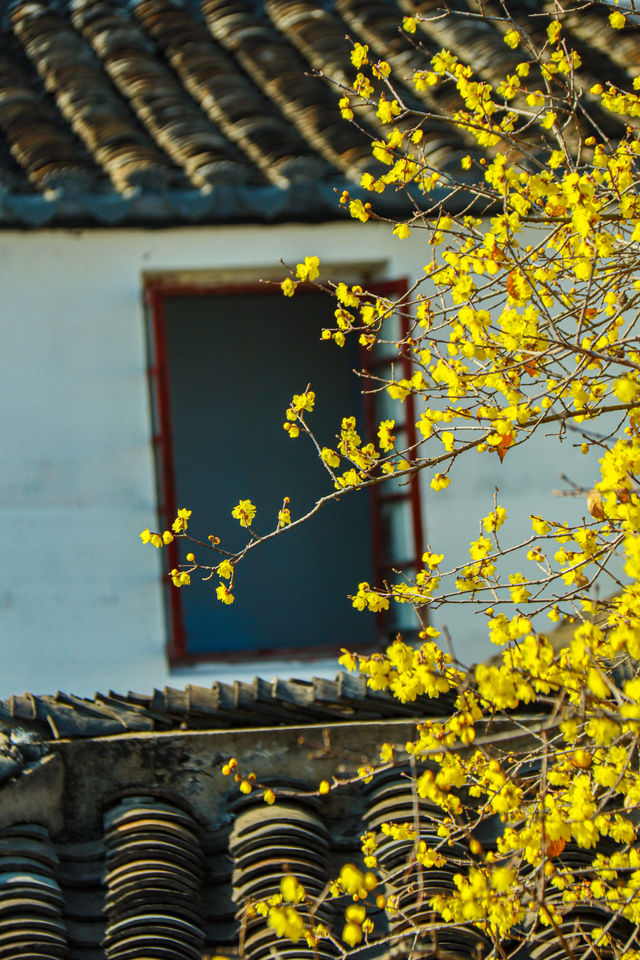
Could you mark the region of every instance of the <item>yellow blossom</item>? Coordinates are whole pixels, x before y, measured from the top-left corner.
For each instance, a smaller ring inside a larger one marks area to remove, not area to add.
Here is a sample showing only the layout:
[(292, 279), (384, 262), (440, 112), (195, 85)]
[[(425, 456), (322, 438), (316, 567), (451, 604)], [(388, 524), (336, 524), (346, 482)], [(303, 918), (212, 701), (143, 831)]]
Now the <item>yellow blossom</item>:
[(278, 523), (281, 527), (287, 525), (291, 523), (291, 519), (290, 508), (284, 507), (278, 512)]
[(186, 531), (188, 526), (188, 521), (191, 516), (192, 511), (185, 508), (179, 508), (175, 519), (172, 524), (172, 531), (175, 533), (180, 533)]
[(431, 488), (437, 491), (444, 489), (451, 483), (450, 478), (437, 472), (431, 481)]
[(216, 589), (216, 593), (218, 600), (224, 604), (229, 605), (233, 603), (235, 598), (226, 585), (220, 582), (218, 587)]
[(512, 49), (515, 49), (519, 46), (521, 39), (520, 35), (518, 31), (514, 29), (509, 29), (505, 34), (503, 38), (504, 42)]
[(354, 199), (349, 204), (349, 211), (352, 218), (366, 222), (369, 218), (371, 214), (371, 203), (364, 203), (359, 199)]
[(400, 239), (404, 239), (409, 237), (411, 233), (409, 226), (405, 223), (399, 223), (395, 225), (392, 233)]
[(353, 119), (354, 114), (350, 106), (349, 97), (345, 96), (339, 99), (339, 107), (341, 115), (344, 119), (349, 120)]
[(552, 44), (556, 43), (561, 32), (562, 28), (561, 24), (558, 20), (554, 20), (548, 25), (547, 30), (547, 35), (549, 40)]
[(362, 941), (363, 935), (361, 926), (354, 923), (348, 923), (343, 927), (342, 937), (343, 941), (350, 947), (354, 947)]
[(354, 48), (351, 54), (351, 63), (358, 69), (368, 62), (368, 56), (369, 46), (365, 44), (355, 43)]
[(319, 258), (316, 256), (306, 256), (303, 263), (298, 263), (296, 267), (296, 275), (299, 281), (315, 281), (319, 275)]
[(238, 504), (231, 511), (233, 518), (239, 520), (241, 527), (249, 528), (256, 515), (257, 509), (250, 500), (240, 500)]
[(381, 450), (388, 451), (392, 449), (396, 439), (392, 431), (395, 425), (395, 420), (390, 419), (388, 420), (381, 421), (378, 430), (378, 435)]
[(281, 892), (282, 898), (285, 902), (298, 903), (304, 899), (305, 895), (304, 889), (295, 876), (288, 874), (281, 879)]

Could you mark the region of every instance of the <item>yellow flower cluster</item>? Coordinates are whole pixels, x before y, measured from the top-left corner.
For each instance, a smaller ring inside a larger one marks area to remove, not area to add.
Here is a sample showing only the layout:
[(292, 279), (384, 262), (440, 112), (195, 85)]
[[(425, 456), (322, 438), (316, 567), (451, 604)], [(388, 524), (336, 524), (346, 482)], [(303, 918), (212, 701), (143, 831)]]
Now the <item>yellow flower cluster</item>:
[[(631, 926), (640, 923), (640, 857), (638, 853), (640, 664), (640, 181), (640, 77), (627, 90), (609, 82), (585, 84), (579, 52), (571, 49), (572, 17), (559, 9), (528, 28), (505, 17), (486, 26), (504, 38), (505, 74), (488, 80), (446, 48), (420, 63), (421, 16), (406, 16), (398, 42), (411, 48), (413, 106), (407, 110), (394, 78), (396, 55), (377, 61), (366, 43), (353, 44), (354, 80), (342, 89), (339, 109), (348, 121), (361, 109), (371, 127), (372, 170), (357, 174), (368, 203), (344, 190), (339, 203), (357, 221), (376, 219), (375, 205), (384, 191), (423, 195), (407, 218), (387, 221), (390, 234), (412, 246), (423, 230), (430, 258), (414, 284), (391, 300), (344, 281), (318, 284), (335, 297), (332, 326), (321, 333), (341, 348), (351, 336), (373, 360), (367, 389), (383, 401), (371, 441), (352, 415), (343, 417), (333, 439), (317, 441), (304, 419), (316, 400), (311, 388), (293, 397), (286, 415), (288, 434), (309, 433), (339, 497), (392, 475), (402, 482), (422, 468), (434, 493), (452, 484), (458, 460), (470, 453), (509, 463), (535, 432), (552, 433), (599, 457), (599, 478), (574, 492), (584, 497), (583, 519), (572, 525), (532, 514), (521, 543), (505, 546), (513, 520), (497, 500), (484, 507), (463, 562), (447, 570), (442, 553), (430, 546), (406, 574), (378, 585), (362, 580), (351, 598), (354, 608), (382, 616), (396, 603), (416, 607), (420, 644), (398, 639), (369, 657), (343, 651), (341, 665), (361, 673), (372, 691), (389, 690), (403, 705), (425, 696), (452, 704), (444, 716), (421, 720), (408, 743), (385, 742), (358, 766), (351, 783), (370, 783), (377, 769), (410, 759), (403, 775), (416, 801), (416, 812), (367, 830), (361, 839), (364, 867), (395, 887), (377, 906), (400, 915), (424, 870), (447, 870), (448, 888), (423, 904), (432, 924), (472, 925), (496, 944), (511, 940), (526, 948), (529, 930), (546, 930), (569, 956), (639, 960)], [(426, 614), (458, 599), (479, 611), (498, 653), (469, 672), (441, 649)], [(255, 908), (277, 936), (314, 946), (327, 932), (314, 924), (306, 893), (298, 881), (286, 874), (279, 894)], [(328, 893), (340, 899), (343, 950), (364, 948), (373, 929), (366, 902), (379, 878), (347, 863)], [(463, 149), (446, 172), (434, 170), (433, 131), (446, 119)], [(319, 258), (306, 256), (282, 283), (284, 296), (319, 278)], [(217, 564), (219, 600), (231, 604), (236, 554)], [(601, 17), (602, 30), (637, 30), (633, 16), (612, 4)], [(142, 540), (160, 546), (187, 531), (188, 511), (180, 511), (172, 530), (142, 533)], [(383, 844), (407, 851), (407, 862), (391, 877), (384, 875)], [(257, 512), (250, 500), (240, 500), (232, 515), (249, 530)], [(482, 847), (480, 826), (488, 819), (500, 825), (490, 850)], [(447, 208), (438, 199), (457, 192), (477, 202)], [(593, 913), (594, 930), (573, 922), (577, 907)], [(544, 614), (561, 626), (561, 640), (544, 634)], [(256, 788), (250, 774), (243, 777), (227, 764), (245, 794)], [(311, 791), (319, 798), (338, 786), (337, 778)], [(292, 519), (285, 498), (276, 533)], [(191, 569), (174, 570), (174, 582), (187, 584)], [(596, 588), (602, 580), (616, 594), (606, 601)], [(274, 804), (277, 794), (266, 788), (263, 801)]]
[(286, 420), (283, 426), (290, 438), (295, 438), (299, 436), (300, 430), (299, 423), (304, 423), (304, 412), (310, 412), (314, 409), (315, 399), (315, 392), (308, 387), (303, 394), (298, 395), (294, 394), (293, 398), (286, 412)]
[(150, 543), (157, 548), (172, 543), (176, 534), (182, 534), (186, 532), (192, 511), (185, 508), (180, 508), (177, 513), (176, 519), (173, 521), (171, 530), (166, 530), (162, 533), (158, 532), (152, 532), (147, 528), (139, 534), (143, 544)]
[(258, 509), (255, 506), (250, 500), (246, 499), (247, 500), (240, 500), (238, 504), (232, 509), (231, 513), (233, 518), (239, 520), (241, 527), (249, 528), (255, 517)]

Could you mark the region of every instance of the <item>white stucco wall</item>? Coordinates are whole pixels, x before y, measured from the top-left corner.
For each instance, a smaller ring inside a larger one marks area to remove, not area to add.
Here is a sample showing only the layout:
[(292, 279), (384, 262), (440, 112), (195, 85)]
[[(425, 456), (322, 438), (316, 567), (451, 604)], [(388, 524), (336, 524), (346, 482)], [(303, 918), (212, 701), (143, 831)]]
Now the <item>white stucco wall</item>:
[[(4, 545), (0, 599), (0, 697), (27, 689), (40, 694), (60, 689), (84, 695), (109, 688), (146, 691), (156, 686), (279, 674), (299, 677), (336, 672), (332, 661), (301, 665), (291, 661), (203, 667), (170, 675), (166, 666), (158, 554), (140, 544), (137, 532), (156, 523), (142, 300), (143, 271), (188, 270), (252, 271), (256, 279), (278, 269), (278, 257), (292, 264), (310, 252), (350, 273), (364, 263), (376, 264), (376, 278), (417, 275), (429, 256), (420, 238), (398, 241), (384, 225), (345, 225), (196, 228), (167, 231), (122, 230), (10, 232), (0, 236), (3, 455), (0, 470), (0, 505)], [(550, 510), (549, 489), (560, 485), (559, 474), (563, 469), (583, 484), (591, 481), (594, 468), (579, 453), (559, 460), (555, 446), (540, 437), (525, 456), (508, 455), (502, 467), (494, 457), (461, 466), (450, 490), (425, 498), (427, 536), (433, 548), (463, 559), (469, 538), (477, 533), (477, 517), (491, 508), (494, 484), (502, 486), (500, 500), (513, 514)], [(465, 611), (448, 610), (445, 617), (460, 655), (470, 661), (492, 652)], [(583, 502), (564, 500), (551, 503), (551, 509), (561, 515), (582, 515)]]

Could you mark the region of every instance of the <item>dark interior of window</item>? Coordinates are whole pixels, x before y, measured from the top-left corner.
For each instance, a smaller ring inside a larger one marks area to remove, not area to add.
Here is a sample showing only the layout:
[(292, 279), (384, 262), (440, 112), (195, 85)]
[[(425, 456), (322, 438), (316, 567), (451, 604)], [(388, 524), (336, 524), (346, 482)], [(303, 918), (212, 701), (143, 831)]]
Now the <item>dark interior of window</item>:
[[(316, 395), (315, 410), (306, 416), (320, 444), (336, 448), (342, 416), (356, 415), (364, 438), (363, 405), (353, 368), (361, 366), (355, 342), (341, 349), (331, 342), (319, 342), (322, 327), (333, 324), (334, 301), (326, 294), (298, 292), (293, 299), (253, 291), (192, 296), (178, 295), (164, 297), (165, 356), (164, 361), (172, 445), (174, 506), (193, 509), (189, 531), (205, 540), (209, 534), (219, 537), (222, 546), (234, 551), (245, 545), (247, 533), (230, 514), (238, 499), (250, 499), (258, 508), (253, 529), (262, 536), (274, 528), (284, 497), (289, 496), (292, 519), (301, 516), (332, 489), (332, 482), (308, 436), (291, 440), (283, 428), (285, 412), (293, 394), (303, 392), (309, 382)], [(208, 583), (193, 574), (191, 587), (180, 589), (179, 605), (173, 604), (173, 616), (180, 616), (184, 657), (305, 651), (334, 652), (343, 646), (372, 645), (376, 634), (376, 616), (355, 611), (348, 597), (362, 580), (374, 580), (370, 496), (358, 491), (324, 507), (308, 522), (256, 548), (238, 566), (234, 585), (235, 603), (226, 606), (216, 599), (217, 575)], [(184, 540), (179, 544), (180, 561), (190, 548)]]

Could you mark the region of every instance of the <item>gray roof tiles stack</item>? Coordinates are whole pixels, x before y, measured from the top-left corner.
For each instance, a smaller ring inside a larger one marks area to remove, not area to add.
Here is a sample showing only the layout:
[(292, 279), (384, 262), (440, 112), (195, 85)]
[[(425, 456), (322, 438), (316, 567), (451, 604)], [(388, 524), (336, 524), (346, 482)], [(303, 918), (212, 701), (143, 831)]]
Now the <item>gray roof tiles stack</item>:
[[(429, 846), (440, 844), (436, 826), (442, 811), (414, 797), (412, 761), (379, 771), (368, 784), (348, 779), (365, 760), (375, 761), (383, 741), (396, 744), (400, 763), (406, 740), (414, 735), (416, 718), (447, 715), (453, 706), (449, 696), (402, 705), (385, 692), (368, 690), (361, 676), (339, 674), (335, 680), (254, 682), (158, 690), (150, 694), (108, 695), (85, 699), (69, 695), (11, 697), (0, 704), (0, 719), (10, 733), (0, 735), (0, 755), (14, 762), (11, 772), (0, 770), (0, 956), (18, 960), (187, 960), (219, 955), (265, 960), (275, 945), (289, 960), (312, 959), (305, 945), (275, 944), (262, 919), (244, 916), (249, 900), (278, 891), (285, 861), (317, 893), (347, 862), (359, 862), (362, 831), (378, 831), (387, 818), (407, 819), (422, 810), (420, 836)], [(495, 743), (525, 741), (550, 720), (534, 713), (517, 719), (494, 717), (490, 726)], [(438, 937), (438, 948), (449, 957), (482, 956), (482, 936), (476, 929), (454, 925)], [(414, 844), (383, 837), (379, 860), (393, 873), (385, 891), (394, 892), (393, 877), (408, 876)], [(254, 770), (261, 786), (245, 797), (221, 766), (233, 754), (242, 773)], [(419, 924), (432, 918), (410, 886), (399, 883), (403, 910)], [(428, 871), (426, 888), (431, 895), (452, 888), (454, 865)], [(378, 910), (373, 916), (377, 934), (401, 935), (404, 919)], [(491, 850), (502, 826), (491, 816), (477, 828), (484, 847)], [(348, 778), (341, 790), (318, 796), (317, 783), (335, 775)], [(338, 936), (344, 922), (343, 906), (328, 904), (326, 920)], [(589, 869), (585, 852), (568, 843), (562, 861)], [(562, 920), (568, 936), (576, 919), (590, 930), (596, 920), (585, 909)], [(542, 935), (538, 960), (552, 960), (555, 943)], [(277, 792), (274, 805), (265, 805), (261, 791), (268, 785)], [(430, 956), (435, 947), (425, 930), (419, 949)], [(401, 944), (375, 955), (397, 959)], [(320, 953), (331, 960), (332, 948), (323, 944)]]
[[(398, 723), (397, 734), (403, 740), (411, 726), (402, 717), (450, 710), (450, 702), (426, 700), (404, 707), (387, 694), (368, 690), (363, 678), (339, 674), (335, 680), (254, 682), (158, 690), (151, 694), (101, 695), (86, 699), (66, 694), (13, 696), (0, 703), (0, 721), (9, 732), (0, 736), (0, 952), (6, 957), (88, 960), (133, 960), (143, 954), (150, 960), (198, 960), (202, 956), (238, 954), (247, 892), (279, 888), (283, 859), (303, 862), (320, 884), (346, 860), (357, 859), (364, 804), (360, 787), (348, 788), (337, 805), (332, 798), (295, 798), (292, 788), (308, 791), (340, 761), (353, 765)], [(267, 760), (267, 779), (279, 793), (276, 806), (266, 807), (259, 791), (245, 798), (220, 770), (222, 759), (233, 751), (242, 767)], [(252, 921), (243, 955), (260, 960), (271, 942), (261, 923)], [(292, 825), (312, 818), (313, 828), (306, 848)], [(368, 719), (354, 741), (352, 722)]]
[(231, 684), (216, 682), (209, 688), (188, 684), (184, 690), (167, 687), (149, 694), (96, 694), (92, 700), (65, 694), (12, 696), (0, 703), (0, 724), (10, 728), (16, 726), (37, 732), (43, 740), (108, 736), (124, 733), (178, 729), (227, 729), (231, 728), (289, 726), (359, 720), (445, 715), (451, 711), (453, 695), (444, 695), (435, 700), (424, 697), (411, 703), (402, 704), (385, 691), (375, 691), (367, 688), (365, 677), (339, 673), (334, 680), (317, 678), (310, 682), (277, 679), (271, 683), (256, 677), (252, 683), (238, 682)]
[[(153, 225), (329, 220), (344, 216), (336, 197), (345, 188), (358, 195), (361, 173), (372, 166), (369, 141), (386, 131), (371, 108), (358, 108), (359, 130), (339, 117), (337, 81), (350, 83), (349, 37), (369, 43), (373, 55), (388, 58), (406, 105), (439, 110), (454, 105), (450, 89), (415, 91), (410, 77), (443, 45), (471, 63), (479, 76), (492, 81), (520, 58), (503, 43), (502, 6), (489, 0), (482, 7), (498, 17), (486, 24), (476, 17), (436, 16), (422, 23), (413, 39), (397, 29), (404, 15), (418, 11), (429, 16), (439, 3), (408, 0), (41, 0), (12, 0), (0, 23), (0, 224), (19, 227)], [(632, 31), (610, 32), (602, 9), (591, 7), (566, 18), (566, 34), (583, 56), (582, 81), (587, 90), (594, 77), (629, 84), (640, 66), (640, 41)], [(460, 171), (459, 158), (474, 151), (474, 142), (436, 118), (424, 125), (429, 158), (436, 169)], [(523, 19), (531, 7), (542, 15), (531, 28), (543, 33), (554, 4), (509, 2), (516, 19)], [(403, 194), (392, 191), (375, 198), (380, 211), (396, 217), (409, 208)], [(599, 121), (613, 137), (622, 130), (615, 117), (598, 115)], [(474, 0), (456, 7), (477, 15)]]

